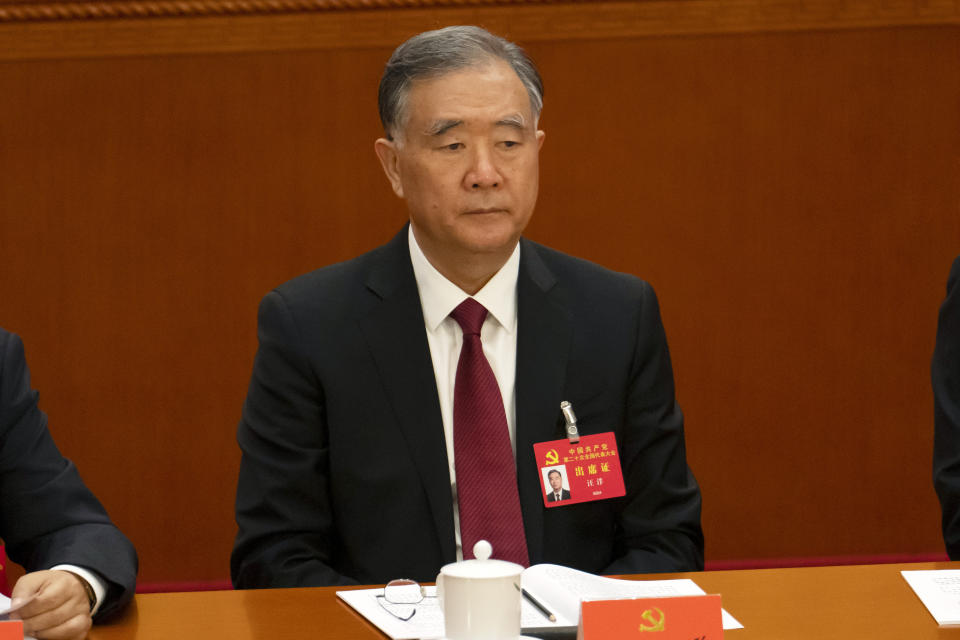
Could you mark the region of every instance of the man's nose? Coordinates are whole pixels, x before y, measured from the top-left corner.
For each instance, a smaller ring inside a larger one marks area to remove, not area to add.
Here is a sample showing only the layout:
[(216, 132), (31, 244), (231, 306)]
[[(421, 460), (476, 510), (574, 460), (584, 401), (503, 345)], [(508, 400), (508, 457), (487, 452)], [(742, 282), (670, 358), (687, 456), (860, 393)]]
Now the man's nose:
[(497, 188), (502, 184), (503, 178), (496, 165), (492, 152), (486, 149), (478, 148), (474, 152), (471, 158), (471, 164), (464, 178), (464, 186), (469, 189), (474, 190)]

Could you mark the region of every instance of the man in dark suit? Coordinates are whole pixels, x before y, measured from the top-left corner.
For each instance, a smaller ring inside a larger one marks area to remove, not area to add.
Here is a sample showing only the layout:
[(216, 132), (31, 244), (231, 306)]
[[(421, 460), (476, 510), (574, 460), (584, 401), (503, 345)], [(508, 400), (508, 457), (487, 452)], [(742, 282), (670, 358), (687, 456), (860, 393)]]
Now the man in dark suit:
[[(671, 364), (656, 298), (646, 282), (554, 251), (520, 237), (534, 209), (538, 180), (538, 154), (544, 135), (536, 126), (542, 103), (542, 85), (537, 71), (519, 47), (475, 27), (453, 27), (415, 36), (394, 51), (380, 84), (380, 113), (387, 136), (374, 145), (392, 189), (407, 202), (411, 223), (387, 244), (355, 259), (302, 275), (266, 295), (259, 310), (259, 347), (238, 433), (242, 457), (235, 508), (239, 529), (231, 561), (234, 585), (243, 588), (385, 582), (398, 576), (432, 580), (442, 565), (472, 556), (473, 541), (482, 537), (493, 541), (494, 555), (525, 563), (553, 562), (592, 572), (635, 573), (701, 569), (703, 560), (699, 489), (686, 463), (682, 415), (675, 402)], [(565, 437), (560, 402), (576, 405), (582, 435), (613, 432), (627, 488), (624, 497), (545, 509), (533, 444)], [(497, 483), (493, 510), (477, 483)]]
[(16, 335), (0, 329), (0, 533), (10, 558), (29, 571), (16, 582), (11, 594), (14, 606), (23, 601), (29, 602), (10, 615), (23, 620), (25, 634), (40, 638), (83, 638), (92, 622), (104, 619), (124, 606), (132, 598), (137, 572), (137, 556), (132, 544), (111, 522), (102, 506), (82, 481), (73, 463), (60, 454), (49, 433), (45, 414), (38, 407), (38, 393), (32, 390), (22, 342)]
[(569, 490), (562, 488), (562, 476), (559, 470), (553, 469), (548, 472), (548, 479), (551, 489), (547, 494), (547, 502), (557, 502), (570, 499), (571, 495)]
[(931, 368), (934, 403), (935, 432), (933, 461), (934, 483), (942, 508), (942, 526), (946, 549), (951, 560), (960, 560), (960, 256), (953, 263), (948, 280), (946, 297), (940, 308), (936, 342)]

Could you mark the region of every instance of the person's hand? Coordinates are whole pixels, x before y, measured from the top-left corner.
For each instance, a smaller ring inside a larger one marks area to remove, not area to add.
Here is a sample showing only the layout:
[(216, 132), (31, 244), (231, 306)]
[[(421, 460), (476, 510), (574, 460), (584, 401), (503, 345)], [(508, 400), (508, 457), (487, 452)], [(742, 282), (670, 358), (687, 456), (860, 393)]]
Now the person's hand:
[(90, 602), (81, 578), (71, 572), (60, 570), (49, 570), (29, 573), (21, 577), (16, 583), (11, 594), (11, 605), (16, 606), (17, 600), (32, 599), (28, 604), (10, 614), (11, 618), (22, 619), (24, 628), (24, 634), (33, 636), (39, 640), (80, 640), (85, 637), (92, 624), (90, 613)]

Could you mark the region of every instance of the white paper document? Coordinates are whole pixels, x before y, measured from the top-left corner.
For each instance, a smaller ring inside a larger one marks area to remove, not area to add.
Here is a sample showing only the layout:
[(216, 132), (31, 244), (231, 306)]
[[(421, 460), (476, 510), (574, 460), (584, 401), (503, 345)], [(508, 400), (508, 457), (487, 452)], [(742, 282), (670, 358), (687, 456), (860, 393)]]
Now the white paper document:
[[(522, 616), (521, 626), (525, 630), (536, 630), (559, 627), (575, 627), (579, 625), (580, 603), (584, 600), (600, 600), (634, 598), (707, 595), (692, 579), (652, 580), (633, 581), (600, 576), (557, 565), (539, 563), (522, 572), (522, 586), (540, 602), (546, 604), (557, 617), (557, 623), (550, 623), (534, 608), (524, 601), (524, 613), (528, 608), (536, 615), (529, 618)], [(722, 609), (722, 621), (724, 630), (743, 628), (741, 624), (726, 611)]]
[[(15, 606), (11, 606), (11, 599), (3, 594), (0, 594), (0, 621), (5, 620), (9, 620), (9, 614), (30, 602), (34, 596), (21, 601)], [(25, 635), (23, 640), (35, 640), (34, 637)]]
[(337, 592), (338, 597), (348, 604), (369, 621), (394, 640), (417, 640), (423, 638), (441, 638), (444, 630), (443, 616), (435, 592), (435, 587), (425, 587), (427, 597), (415, 606), (416, 613), (408, 621), (403, 621), (392, 614), (379, 603), (377, 596), (383, 596), (383, 588), (342, 591)]
[[(690, 579), (633, 581), (603, 577), (556, 565), (540, 564), (524, 570), (521, 579), (523, 588), (544, 605), (557, 617), (556, 622), (551, 622), (526, 599), (522, 600), (521, 625), (524, 632), (539, 632), (547, 630), (568, 630), (574, 633), (579, 622), (580, 601), (593, 600), (694, 595), (705, 595), (704, 591)], [(436, 639), (443, 637), (443, 616), (433, 587), (426, 587), (427, 597), (415, 606), (416, 612), (408, 621), (401, 620), (386, 610), (378, 601), (377, 596), (383, 594), (383, 588), (343, 591), (337, 591), (338, 596), (394, 640)], [(722, 610), (724, 630), (744, 627), (726, 611)]]
[(901, 574), (940, 626), (947, 627), (953, 627), (960, 626), (960, 570), (916, 570), (912, 571), (904, 570)]

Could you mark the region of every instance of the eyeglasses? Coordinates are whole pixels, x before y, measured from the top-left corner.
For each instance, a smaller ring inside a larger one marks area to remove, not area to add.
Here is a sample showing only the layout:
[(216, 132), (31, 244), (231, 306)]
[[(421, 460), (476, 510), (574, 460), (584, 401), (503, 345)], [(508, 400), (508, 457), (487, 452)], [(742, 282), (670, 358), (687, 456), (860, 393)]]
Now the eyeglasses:
[(408, 579), (397, 579), (389, 582), (384, 588), (384, 594), (376, 596), (377, 602), (389, 613), (402, 621), (406, 621), (412, 618), (416, 612), (416, 605), (428, 597), (436, 597), (426, 595), (424, 588), (415, 581)]

